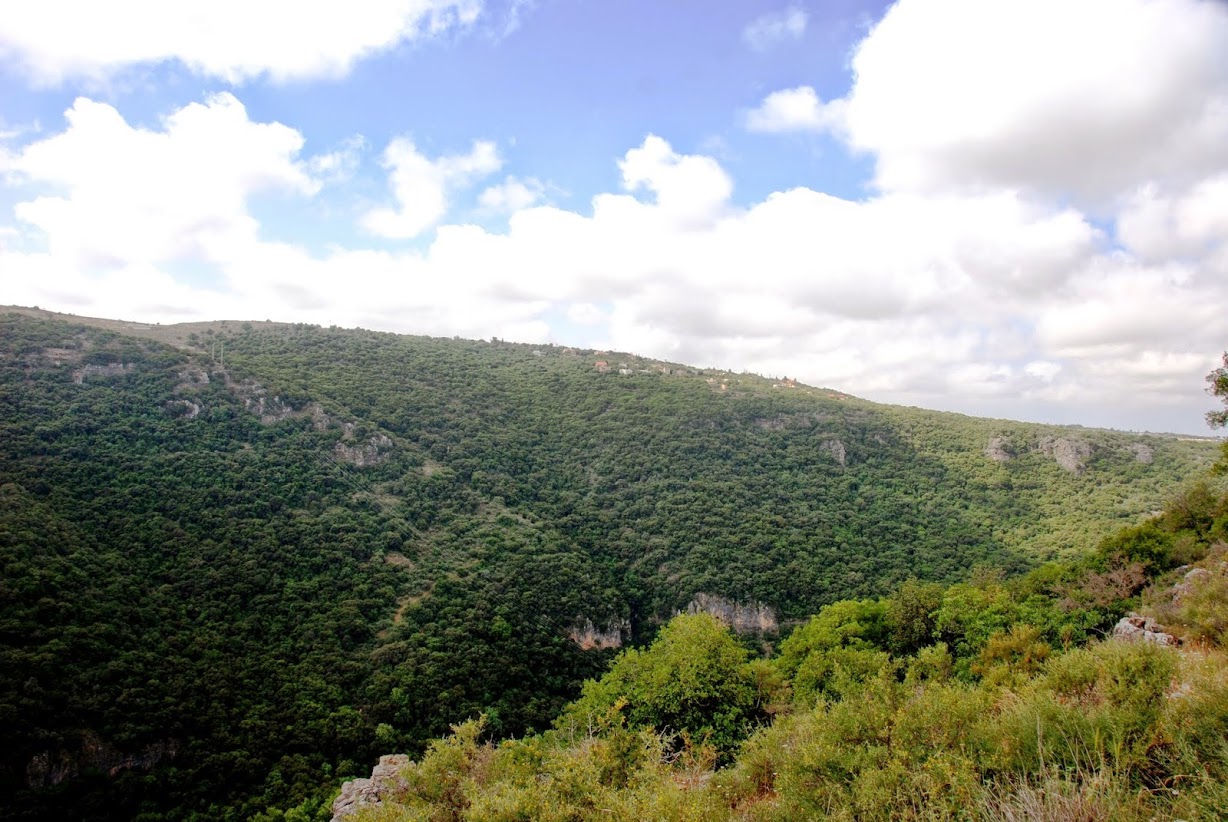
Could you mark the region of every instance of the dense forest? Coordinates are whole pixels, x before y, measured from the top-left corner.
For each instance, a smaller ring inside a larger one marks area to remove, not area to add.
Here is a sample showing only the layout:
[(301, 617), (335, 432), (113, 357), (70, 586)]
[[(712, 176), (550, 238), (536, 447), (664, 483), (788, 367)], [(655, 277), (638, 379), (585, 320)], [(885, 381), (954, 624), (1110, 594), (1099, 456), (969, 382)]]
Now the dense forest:
[[(549, 731), (520, 739), (490, 742), (481, 715), (458, 725), (415, 762), (387, 762), (378, 803), (352, 806), (346, 822), (425, 820), (802, 820), (1083, 820), (1090, 822), (1224, 819), (1228, 812), (1228, 499), (1203, 486), (1174, 500), (1161, 516), (1113, 536), (1079, 561), (1047, 563), (1012, 581), (990, 576), (948, 586), (910, 580), (886, 597), (833, 602), (786, 638), (772, 659), (755, 658), (710, 614), (682, 615), (670, 621), (646, 650), (626, 650), (561, 713)], [(1128, 607), (1163, 617), (1165, 632), (1141, 617), (1149, 639), (1115, 630), (1111, 639), (1100, 638)], [(327, 808), (310, 801), (266, 820), (328, 818)]]
[[(696, 729), (693, 749), (656, 735), (654, 744), (731, 764), (743, 739), (797, 693), (828, 700), (841, 679), (801, 650), (811, 617), (856, 602), (888, 611), (905, 590), (924, 596), (1004, 597), (1023, 611), (975, 629), (943, 623), (952, 672), (973, 679), (986, 643), (1019, 622), (1049, 648), (1079, 642), (1105, 628), (1142, 586), (1132, 565), (1078, 566), (1114, 540), (1167, 548), (1126, 550), (1155, 577), (1217, 529), (1214, 488), (1189, 488), (1217, 457), (1214, 441), (1061, 428), (881, 406), (789, 380), (705, 370), (617, 353), (259, 323), (139, 326), (14, 311), (0, 318), (0, 811), (4, 818), (242, 819), (277, 808), (317, 808), (343, 776), (364, 772), (380, 752), (437, 750), (450, 725), (480, 715), (482, 739), (524, 736), (585, 710), (632, 735), (685, 726), (687, 717), (622, 716), (620, 688), (637, 688), (635, 645), (670, 650), (672, 636), (689, 630), (750, 678), (728, 693), (730, 711)], [(701, 599), (770, 615), (757, 634), (729, 640), (702, 616), (669, 622)], [(866, 634), (856, 670), (925, 651), (935, 629), (909, 643)], [(1140, 523), (1181, 490), (1207, 531)], [(1115, 572), (1133, 581), (1111, 599), (1089, 593), (1077, 608), (1053, 606), (1087, 579), (1107, 581)], [(1034, 619), (1022, 584), (1052, 603)]]

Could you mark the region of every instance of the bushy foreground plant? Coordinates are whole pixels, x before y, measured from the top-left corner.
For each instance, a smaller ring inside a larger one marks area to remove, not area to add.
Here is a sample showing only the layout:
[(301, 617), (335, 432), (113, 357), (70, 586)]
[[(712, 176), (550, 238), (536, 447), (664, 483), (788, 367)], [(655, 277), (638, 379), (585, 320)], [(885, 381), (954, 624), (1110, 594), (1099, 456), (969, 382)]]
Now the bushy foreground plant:
[(465, 723), (404, 772), (406, 789), (391, 808), (368, 812), (358, 819), (413, 820), (836, 820), (1117, 820), (1225, 818), (1228, 807), (1228, 666), (1222, 651), (1189, 651), (1112, 641), (1072, 650), (1020, 668), (1017, 650), (1034, 644), (1028, 630), (1003, 634), (1013, 677), (967, 682), (942, 674), (945, 649), (935, 645), (917, 656), (931, 658), (930, 665), (911, 664), (902, 679), (896, 663), (860, 682), (846, 681), (838, 695), (820, 695), (812, 706), (784, 713), (749, 737), (728, 767), (716, 768), (717, 750), (684, 734), (673, 735), (627, 723), (628, 706), (619, 700), (584, 724), (566, 723), (544, 734), (497, 744), (481, 741), (481, 721)]
[(726, 626), (707, 614), (678, 616), (663, 628), (657, 640), (646, 650), (629, 649), (617, 657), (604, 677), (586, 682), (579, 700), (571, 704), (554, 724), (568, 734), (593, 728), (613, 712), (623, 714), (629, 728), (649, 728), (714, 747), (720, 759), (726, 762), (756, 723), (766, 717), (765, 706), (771, 695), (759, 693), (757, 685), (771, 683), (750, 666), (748, 653), (733, 637)]
[[(776, 659), (752, 661), (723, 625), (707, 616), (680, 616), (666, 626), (650, 648), (623, 652), (602, 679), (591, 681), (546, 734), (500, 744), (480, 743), (481, 724), (462, 725), (408, 770), (400, 810), (377, 811), (372, 818), (440, 820), (957, 820), (1124, 820), (1228, 818), (1228, 666), (1217, 621), (1226, 610), (1221, 549), (1211, 544), (1222, 527), (1224, 501), (1193, 493), (1162, 516), (1162, 527), (1124, 532), (1088, 561), (1044, 568), (1010, 584), (990, 577), (941, 589), (911, 581), (890, 598), (834, 602), (786, 638)], [(1180, 649), (1111, 640), (1085, 644), (1084, 637), (1135, 601), (1140, 567), (1154, 578), (1180, 554), (1198, 560), (1206, 573), (1191, 576), (1174, 602), (1171, 576), (1159, 576), (1176, 628), (1203, 642)]]

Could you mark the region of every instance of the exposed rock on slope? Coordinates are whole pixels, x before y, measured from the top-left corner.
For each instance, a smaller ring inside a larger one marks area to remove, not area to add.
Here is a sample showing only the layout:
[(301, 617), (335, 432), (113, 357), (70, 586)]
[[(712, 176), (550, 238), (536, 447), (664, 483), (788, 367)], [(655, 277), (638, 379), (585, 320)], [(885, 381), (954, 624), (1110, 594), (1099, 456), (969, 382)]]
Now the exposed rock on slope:
[(997, 462), (1007, 462), (1014, 458), (1015, 455), (1013, 446), (1007, 437), (997, 436), (990, 439), (985, 449), (986, 456)]
[(1092, 446), (1086, 441), (1060, 437), (1043, 437), (1039, 442), (1037, 450), (1052, 457), (1062, 468), (1073, 473), (1082, 473), (1092, 454)]
[(621, 648), (625, 637), (630, 631), (630, 624), (625, 620), (600, 630), (591, 620), (585, 620), (582, 625), (574, 626), (569, 630), (569, 636), (582, 650)]
[(400, 775), (400, 770), (409, 764), (408, 756), (401, 754), (381, 756), (369, 779), (357, 779), (348, 781), (343, 784), (340, 795), (334, 800), (332, 807), (333, 816), (331, 822), (339, 822), (363, 809), (382, 805), (385, 801), (406, 790), (408, 785)]
[(147, 746), (138, 752), (122, 752), (92, 732), (86, 732), (81, 736), (80, 747), (76, 750), (45, 751), (34, 756), (26, 767), (26, 782), (30, 788), (46, 788), (76, 777), (83, 773), (94, 771), (113, 776), (124, 770), (148, 771), (163, 762), (174, 759), (179, 748), (174, 741), (158, 742)]
[(697, 593), (687, 607), (686, 612), (690, 614), (707, 613), (726, 623), (736, 634), (776, 632), (779, 628), (777, 615), (773, 609), (761, 603), (753, 602), (747, 604), (737, 603), (721, 597), (704, 593)]
[(358, 467), (364, 467), (378, 464), (386, 459), (388, 451), (392, 448), (393, 442), (386, 434), (379, 433), (362, 442), (355, 444), (348, 444), (344, 442), (338, 442), (334, 449), (337, 458), (350, 463)]
[(98, 377), (107, 378), (126, 375), (133, 372), (136, 367), (134, 363), (114, 363), (103, 365), (97, 365), (93, 364), (85, 365), (73, 373), (74, 383), (83, 384), (89, 377)]
[(1175, 646), (1180, 644), (1180, 640), (1175, 636), (1164, 631), (1162, 626), (1157, 623), (1152, 619), (1134, 614), (1130, 614), (1120, 620), (1114, 628), (1112, 636), (1116, 639), (1127, 641), (1144, 641), (1166, 646)]
[(847, 455), (844, 443), (839, 439), (833, 439), (824, 442), (821, 447), (828, 452), (837, 463), (842, 466), (846, 466), (847, 462)]

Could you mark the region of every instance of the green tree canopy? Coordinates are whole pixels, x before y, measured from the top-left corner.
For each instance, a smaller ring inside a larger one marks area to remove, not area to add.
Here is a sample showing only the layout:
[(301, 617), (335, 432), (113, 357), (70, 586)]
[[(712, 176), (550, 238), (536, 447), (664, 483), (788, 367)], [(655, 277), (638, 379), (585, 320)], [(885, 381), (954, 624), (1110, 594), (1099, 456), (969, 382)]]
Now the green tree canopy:
[(1206, 379), (1209, 385), (1208, 391), (1213, 395), (1224, 401), (1226, 407), (1222, 410), (1208, 412), (1206, 416), (1208, 424), (1214, 428), (1218, 428), (1228, 426), (1228, 351), (1222, 355), (1222, 365), (1208, 374)]
[(558, 723), (560, 727), (585, 727), (605, 721), (618, 710), (632, 726), (687, 733), (694, 741), (705, 741), (715, 746), (719, 755), (728, 756), (749, 732), (757, 717), (755, 680), (746, 649), (739, 645), (724, 624), (707, 614), (679, 615), (668, 623), (647, 650), (629, 649), (618, 656), (602, 679), (585, 682), (581, 698), (570, 706)]

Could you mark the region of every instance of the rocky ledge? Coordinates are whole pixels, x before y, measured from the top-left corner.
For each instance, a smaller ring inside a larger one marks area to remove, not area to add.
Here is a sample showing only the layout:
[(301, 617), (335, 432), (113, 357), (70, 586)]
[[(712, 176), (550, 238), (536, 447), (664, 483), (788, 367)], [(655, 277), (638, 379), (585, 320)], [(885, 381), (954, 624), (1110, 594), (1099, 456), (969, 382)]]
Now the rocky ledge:
[(379, 806), (407, 789), (408, 785), (400, 774), (401, 770), (409, 764), (409, 756), (401, 754), (381, 756), (369, 779), (361, 778), (344, 782), (340, 795), (333, 801), (331, 822), (340, 822), (363, 808)]
[(1159, 625), (1155, 620), (1135, 614), (1131, 614), (1119, 620), (1113, 631), (1112, 638), (1128, 641), (1139, 641), (1150, 642), (1166, 646), (1176, 646), (1180, 644), (1180, 640), (1175, 636), (1163, 630), (1164, 626)]

